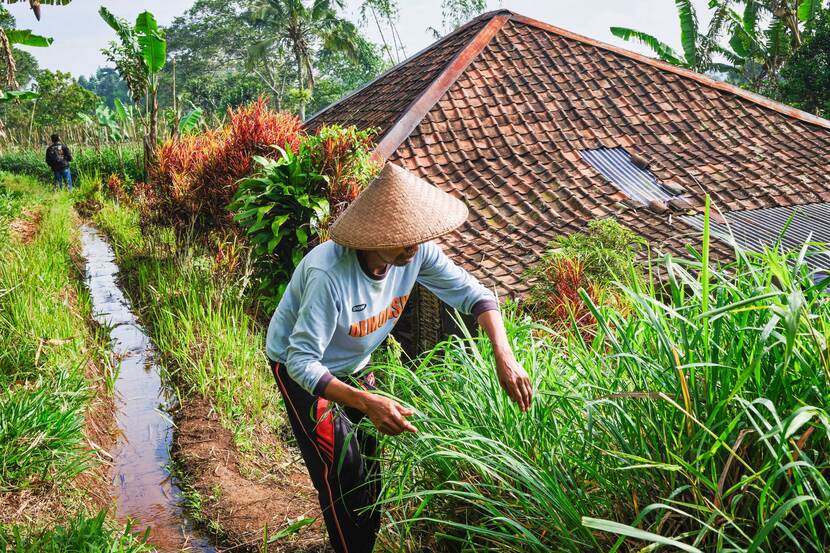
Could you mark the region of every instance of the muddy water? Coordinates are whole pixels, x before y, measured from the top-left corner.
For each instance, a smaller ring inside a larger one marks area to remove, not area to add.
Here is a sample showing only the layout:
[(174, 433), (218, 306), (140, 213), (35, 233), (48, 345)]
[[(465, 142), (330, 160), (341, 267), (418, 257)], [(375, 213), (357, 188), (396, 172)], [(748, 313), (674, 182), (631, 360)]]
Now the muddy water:
[(154, 361), (154, 347), (136, 319), (129, 302), (116, 282), (118, 268), (114, 261), (114, 252), (102, 235), (92, 227), (84, 224), (81, 228), (82, 249), (86, 264), (86, 283), (90, 290), (94, 319), (110, 330), (111, 350), (119, 363), (116, 383), (117, 421), (121, 433), (113, 452), (113, 474), (112, 493), (116, 500), (118, 520), (132, 519), (136, 530), (150, 529), (150, 543), (161, 552), (188, 551), (213, 552), (210, 542), (194, 533), (193, 526), (180, 507), (180, 491), (167, 469), (172, 438), (172, 423), (166, 411), (172, 404), (172, 397), (161, 381), (158, 368)]

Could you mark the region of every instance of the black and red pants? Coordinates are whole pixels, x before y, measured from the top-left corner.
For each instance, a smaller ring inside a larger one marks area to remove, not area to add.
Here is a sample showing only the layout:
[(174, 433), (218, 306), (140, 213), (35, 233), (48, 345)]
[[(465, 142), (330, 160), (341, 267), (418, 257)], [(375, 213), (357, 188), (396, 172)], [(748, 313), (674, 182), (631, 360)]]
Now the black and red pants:
[[(290, 424), (314, 486), (317, 490), (320, 504), (332, 547), (339, 553), (371, 553), (380, 523), (380, 511), (371, 507), (377, 500), (380, 489), (380, 476), (376, 437), (357, 425), (364, 415), (359, 411), (334, 404), (324, 398), (310, 394), (289, 377), (284, 366), (272, 361), (271, 368), (284, 401)], [(366, 389), (374, 389), (374, 375), (370, 373), (355, 379), (355, 384)]]

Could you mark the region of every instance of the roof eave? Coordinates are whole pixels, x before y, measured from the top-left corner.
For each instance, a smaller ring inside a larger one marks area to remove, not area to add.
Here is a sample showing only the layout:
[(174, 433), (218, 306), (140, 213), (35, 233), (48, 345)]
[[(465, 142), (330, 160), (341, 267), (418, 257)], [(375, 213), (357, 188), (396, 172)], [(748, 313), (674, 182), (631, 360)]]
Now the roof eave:
[(490, 20), (463, 49), (459, 51), (442, 71), (418, 97), (403, 111), (401, 115), (382, 137), (375, 148), (373, 154), (376, 159), (387, 160), (409, 136), (426, 115), (471, 63), (489, 43), (511, 17), (509, 13), (491, 16)]

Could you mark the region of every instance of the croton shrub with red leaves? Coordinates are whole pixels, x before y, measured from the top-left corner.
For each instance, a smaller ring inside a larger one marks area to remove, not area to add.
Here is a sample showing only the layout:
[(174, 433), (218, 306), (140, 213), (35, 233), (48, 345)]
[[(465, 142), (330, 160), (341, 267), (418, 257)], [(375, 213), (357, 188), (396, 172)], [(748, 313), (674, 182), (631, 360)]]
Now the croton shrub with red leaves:
[(158, 165), (154, 175), (153, 192), (145, 194), (154, 217), (177, 228), (204, 231), (235, 228), (231, 214), (227, 208), (238, 188), (240, 181), (257, 170), (253, 161), (255, 155), (276, 160), (284, 150), (308, 155), (315, 172), (323, 177), (327, 188), (320, 192), (329, 200), (330, 209), (329, 220), (333, 220), (357, 195), (365, 184), (380, 170), (380, 164), (372, 160), (371, 153), (375, 132), (371, 130), (358, 130), (354, 127), (324, 126), (315, 133), (306, 133), (300, 120), (292, 114), (270, 110), (266, 100), (262, 98), (252, 103), (229, 111), (226, 126), (196, 134), (185, 134), (167, 141), (158, 148)]
[(636, 258), (646, 245), (643, 239), (611, 218), (589, 221), (584, 230), (560, 237), (553, 241), (535, 264), (526, 271), (524, 276), (531, 288), (524, 303), (525, 309), (555, 329), (561, 330), (576, 326), (585, 341), (592, 339), (596, 321), (592, 312), (581, 291), (595, 304), (612, 304), (623, 310), (617, 283), (626, 283), (641, 276), (641, 271), (636, 262)]
[(158, 149), (158, 165), (154, 180), (156, 206), (156, 215), (164, 222), (177, 227), (193, 227), (199, 231), (231, 226), (231, 218), (226, 208), (237, 188), (239, 180), (249, 175), (253, 169), (253, 156), (272, 157), (278, 155), (281, 149), (295, 150), (305, 135), (300, 120), (291, 114), (270, 110), (265, 99), (261, 98), (251, 104), (228, 111), (228, 124), (221, 128), (194, 135), (184, 135), (168, 140)]

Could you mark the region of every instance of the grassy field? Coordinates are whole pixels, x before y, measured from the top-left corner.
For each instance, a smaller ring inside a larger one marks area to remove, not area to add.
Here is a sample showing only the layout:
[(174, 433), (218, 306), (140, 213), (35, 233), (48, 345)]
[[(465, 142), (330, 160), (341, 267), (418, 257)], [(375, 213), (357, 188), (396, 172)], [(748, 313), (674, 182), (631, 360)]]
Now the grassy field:
[(15, 551), (60, 551), (81, 550), (81, 542), (119, 553), (146, 549), (97, 512), (100, 504), (92, 498), (109, 497), (109, 482), (78, 478), (98, 465), (100, 460), (85, 437), (85, 418), (96, 403), (101, 378), (106, 380), (104, 346), (101, 336), (89, 325), (90, 300), (70, 253), (77, 244), (77, 233), (71, 199), (68, 194), (47, 192), (31, 179), (0, 173), (0, 364), (0, 550), (10, 547)]
[[(665, 277), (665, 289), (635, 278), (618, 292), (623, 308), (590, 305), (597, 323), (594, 333), (554, 331), (515, 312), (508, 315), (509, 332), (522, 364), (532, 372), (538, 397), (530, 413), (521, 415), (497, 386), (488, 343), (480, 337), (448, 340), (423, 357), (414, 372), (395, 360), (380, 368), (387, 391), (416, 410), (419, 434), (385, 440), (387, 526), (382, 539), (387, 549), (416, 551), (423, 547), (485, 551), (632, 551), (644, 547), (701, 551), (825, 551), (830, 543), (828, 428), (830, 305), (825, 294), (793, 255), (770, 253), (741, 258), (732, 266), (715, 269), (698, 260), (663, 259), (654, 269)], [(211, 398), (241, 449), (261, 458), (278, 460), (281, 446), (267, 438), (284, 425), (261, 353), (261, 330), (248, 314), (246, 271), (223, 277), (219, 258), (192, 244), (175, 244), (170, 232), (156, 229), (142, 235), (135, 211), (107, 202), (95, 221), (111, 235), (131, 289), (182, 395), (197, 392)]]
[[(81, 145), (69, 145), (73, 155), (72, 176), (76, 180), (85, 175), (99, 174), (105, 180), (111, 173), (130, 183), (140, 179), (143, 173), (141, 148), (131, 145), (127, 145), (118, 149), (111, 146), (97, 148)], [(33, 177), (43, 183), (51, 183), (54, 179), (52, 172), (45, 162), (45, 151), (14, 147), (0, 148), (0, 171)]]
[[(617, 301), (597, 306), (584, 294), (595, 325), (588, 328), (554, 330), (512, 308), (506, 317), (515, 352), (535, 381), (536, 399), (530, 412), (521, 414), (497, 385), (489, 343), (480, 336), (453, 337), (420, 358), (414, 371), (390, 352), (376, 359), (382, 388), (415, 410), (418, 433), (384, 440), (383, 548), (392, 551), (620, 551), (782, 551), (825, 552), (830, 546), (830, 347), (830, 305), (825, 282), (816, 282), (801, 263), (800, 252), (741, 255), (730, 266), (709, 266), (705, 239), (701, 255), (687, 259), (662, 258), (653, 268), (663, 285), (633, 275), (628, 285), (616, 287)], [(207, 397), (247, 460), (248, 476), (268, 480), (271, 466), (285, 461), (286, 424), (262, 352), (263, 329), (252, 313), (250, 273), (244, 250), (226, 237), (209, 250), (201, 240), (176, 240), (169, 228), (141, 228), (137, 210), (104, 199), (100, 187), (83, 182), (77, 198), (95, 197), (102, 207), (93, 222), (110, 236), (122, 270), (122, 282), (160, 351), (163, 369), (181, 397)], [(0, 193), (0, 215), (7, 223), (33, 202), (41, 205), (39, 230), (28, 243), (4, 239), (0, 277), (0, 302), (3, 432), (0, 486), (12, 492), (43, 486), (71, 489), (72, 478), (93, 459), (77, 438), (91, 390), (83, 371), (96, 340), (84, 322), (90, 306), (68, 254), (75, 239), (69, 196), (45, 193), (29, 181), (18, 179)], [(66, 531), (92, 532), (107, 543), (121, 543), (125, 537), (86, 511)], [(37, 449), (16, 436), (40, 436)], [(16, 534), (6, 525), (0, 540)]]

